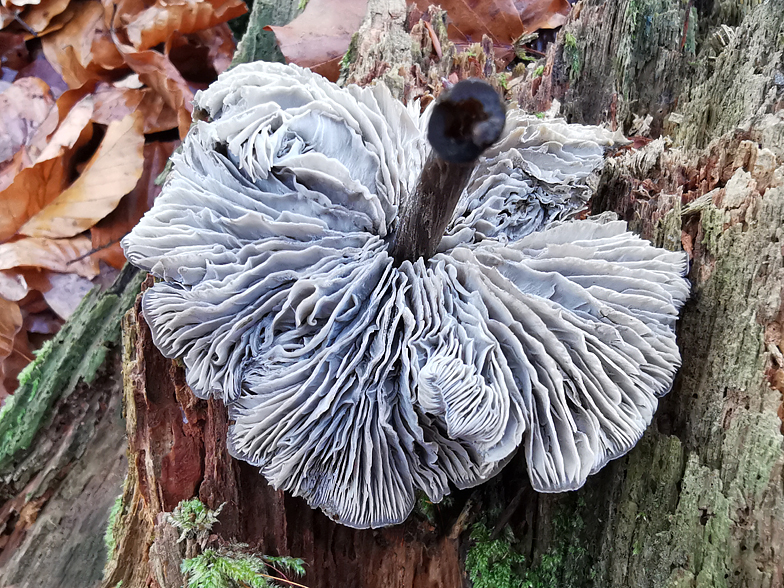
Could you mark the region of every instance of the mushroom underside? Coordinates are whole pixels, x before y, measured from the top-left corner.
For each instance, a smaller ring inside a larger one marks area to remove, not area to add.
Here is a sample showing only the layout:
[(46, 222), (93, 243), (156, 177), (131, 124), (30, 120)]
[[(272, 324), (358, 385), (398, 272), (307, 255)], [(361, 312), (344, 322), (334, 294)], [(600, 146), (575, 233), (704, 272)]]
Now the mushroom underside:
[(481, 157), (434, 257), (395, 264), (388, 251), (399, 208), (413, 188), (428, 151), (422, 132), (427, 119), (392, 99), (385, 87), (341, 89), (296, 66), (254, 63), (232, 69), (195, 100), (212, 118), (195, 124), (153, 209), (123, 242), (128, 259), (162, 279), (144, 294), (143, 309), (157, 346), (168, 357), (183, 358), (189, 384), (198, 396), (223, 399), (233, 420), (228, 441), (231, 454), (256, 466), (273, 485), (302, 497), (343, 524), (361, 528), (399, 523), (410, 513), (418, 490), (437, 503), (452, 487), (469, 488), (496, 474), (522, 445), (533, 487), (545, 493), (579, 488), (588, 475), (632, 448), (650, 422), (659, 397), (668, 391), (680, 362), (673, 329), (688, 293), (686, 254), (655, 248), (609, 216), (570, 221), (590, 197), (589, 179), (602, 164), (604, 149), (622, 139), (602, 129), (536, 119), (510, 110), (502, 138)]

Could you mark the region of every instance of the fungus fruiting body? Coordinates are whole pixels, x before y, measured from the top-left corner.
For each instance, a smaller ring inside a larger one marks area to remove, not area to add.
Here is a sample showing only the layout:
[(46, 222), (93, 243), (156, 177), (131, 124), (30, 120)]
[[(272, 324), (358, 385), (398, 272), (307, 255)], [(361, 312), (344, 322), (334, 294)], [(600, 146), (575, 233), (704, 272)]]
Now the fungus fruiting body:
[(471, 487), (495, 475), (521, 448), (535, 490), (550, 492), (579, 488), (588, 475), (632, 448), (652, 418), (659, 397), (669, 389), (680, 360), (673, 330), (679, 309), (688, 294), (685, 255), (655, 248), (609, 217), (570, 221), (590, 196), (589, 177), (602, 165), (604, 150), (622, 138), (602, 129), (541, 120), (510, 109), (500, 139), (479, 157), (432, 256), (395, 259), (390, 252), (402, 208), (415, 191), (430, 151), (426, 138), (429, 115), (395, 101), (384, 86), (341, 89), (303, 68), (255, 62), (231, 70), (195, 99), (209, 120), (195, 122), (156, 205), (122, 243), (130, 261), (162, 279), (144, 294), (142, 309), (163, 355), (183, 359), (189, 385), (198, 396), (219, 398), (228, 405), (232, 421), (228, 442), (232, 455), (255, 465), (272, 484), (303, 498), (345, 525), (363, 528), (399, 523), (411, 512), (418, 489), (436, 503), (453, 487)]

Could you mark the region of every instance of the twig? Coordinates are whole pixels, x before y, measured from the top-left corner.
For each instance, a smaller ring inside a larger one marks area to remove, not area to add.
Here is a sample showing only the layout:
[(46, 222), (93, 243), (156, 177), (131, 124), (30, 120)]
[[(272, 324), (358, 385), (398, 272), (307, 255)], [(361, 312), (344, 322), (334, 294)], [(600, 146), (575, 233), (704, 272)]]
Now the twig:
[(19, 17), (19, 13), (14, 13), (14, 20), (18, 23), (29, 33), (35, 38), (38, 38), (38, 34), (26, 23)]
[(65, 263), (67, 266), (91, 256), (98, 252), (108, 248), (120, 242), (120, 239), (115, 239), (104, 245), (97, 248), (95, 248), (84, 254)]
[(259, 576), (273, 580), (286, 583), (293, 586), (300, 588), (309, 588), (306, 586), (286, 579), (280, 578), (270, 575), (260, 573)]

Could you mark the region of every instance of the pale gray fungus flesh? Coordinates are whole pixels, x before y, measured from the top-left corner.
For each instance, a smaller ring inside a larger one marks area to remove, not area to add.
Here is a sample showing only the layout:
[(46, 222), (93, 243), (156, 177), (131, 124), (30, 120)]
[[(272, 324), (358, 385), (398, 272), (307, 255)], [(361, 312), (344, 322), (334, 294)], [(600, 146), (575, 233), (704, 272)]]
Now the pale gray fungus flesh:
[(428, 114), (394, 100), (384, 86), (341, 89), (307, 70), (273, 63), (253, 63), (234, 68), (196, 97), (196, 106), (209, 116), (192, 127), (160, 198), (123, 243), (129, 261), (161, 279), (143, 297), (143, 313), (163, 354), (184, 361), (189, 385), (198, 396), (219, 398), (228, 405), (232, 421), (228, 442), (232, 455), (255, 465), (269, 481), (352, 528), (379, 527), (402, 522), (412, 510), (418, 489), (436, 503), (454, 487), (469, 488), (495, 475), (522, 446), (533, 488), (544, 493), (576, 489), (607, 462), (630, 451), (650, 422), (660, 396), (668, 391), (681, 360), (673, 332), (678, 313), (689, 292), (686, 254), (655, 248), (614, 219), (568, 220), (583, 208), (591, 192), (588, 179), (602, 165), (605, 148), (624, 140), (604, 129), (544, 120), (510, 109), (502, 138), (481, 157), (437, 252), (431, 259), (395, 264), (387, 252), (399, 205), (414, 188), (429, 149), (424, 135)]

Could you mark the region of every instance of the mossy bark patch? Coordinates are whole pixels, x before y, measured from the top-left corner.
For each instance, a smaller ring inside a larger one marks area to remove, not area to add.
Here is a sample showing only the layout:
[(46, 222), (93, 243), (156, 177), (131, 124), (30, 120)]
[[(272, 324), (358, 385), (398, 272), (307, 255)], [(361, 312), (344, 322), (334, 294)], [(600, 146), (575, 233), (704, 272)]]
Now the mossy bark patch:
[(138, 272), (128, 267), (119, 281), (103, 294), (95, 290), (86, 296), (72, 317), (25, 371), (17, 391), (7, 402), (0, 413), (0, 477), (6, 479), (14, 476), (15, 468), (52, 412), (55, 403), (71, 394), (79, 382), (91, 383), (105, 359), (108, 349), (120, 341), (120, 318), (131, 305), (141, 282)]

